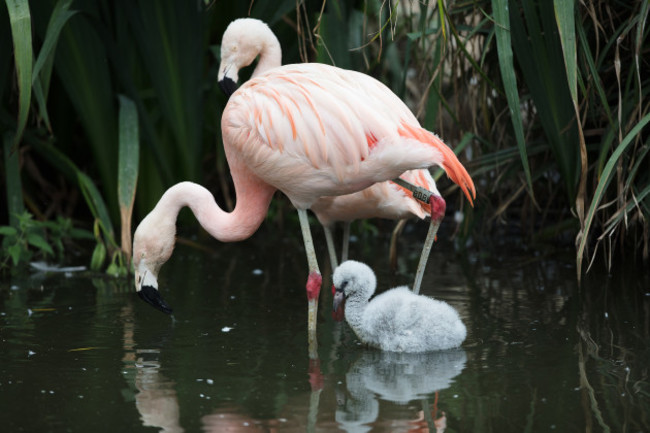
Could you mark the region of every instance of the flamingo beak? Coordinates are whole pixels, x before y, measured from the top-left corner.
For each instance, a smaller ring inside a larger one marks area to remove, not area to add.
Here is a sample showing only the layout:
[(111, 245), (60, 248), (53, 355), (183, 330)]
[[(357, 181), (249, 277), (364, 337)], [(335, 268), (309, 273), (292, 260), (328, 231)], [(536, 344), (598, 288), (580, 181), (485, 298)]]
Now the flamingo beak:
[(153, 306), (155, 308), (167, 314), (172, 314), (173, 310), (169, 306), (161, 297), (159, 291), (151, 286), (143, 286), (141, 290), (137, 292), (141, 299)]
[(218, 82), (221, 89), (226, 95), (229, 98), (238, 88), (237, 83), (228, 77), (227, 76)]
[(219, 70), (218, 77), (218, 82), (221, 89), (228, 98), (238, 89), (237, 80), (238, 80), (238, 76), (237, 72), (238, 68), (234, 67), (231, 63), (226, 61), (221, 63)]
[(140, 274), (136, 275), (136, 290), (140, 298), (162, 312), (168, 314), (172, 314), (173, 310), (162, 298), (158, 289), (157, 279), (152, 272), (146, 270)]

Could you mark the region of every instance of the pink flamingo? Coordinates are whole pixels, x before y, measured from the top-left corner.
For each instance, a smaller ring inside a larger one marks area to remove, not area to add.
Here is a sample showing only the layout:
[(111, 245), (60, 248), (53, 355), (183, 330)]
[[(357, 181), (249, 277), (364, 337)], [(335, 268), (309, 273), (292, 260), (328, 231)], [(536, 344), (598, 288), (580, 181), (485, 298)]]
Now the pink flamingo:
[[(215, 238), (224, 242), (240, 241), (251, 236), (262, 223), (274, 191), (281, 190), (297, 208), (309, 267), (307, 284), (309, 345), (314, 347), (318, 298), (322, 282), (306, 212), (321, 197), (350, 194), (365, 189), (374, 183), (396, 178), (407, 170), (441, 166), (452, 180), (459, 185), (471, 204), (475, 196), (474, 182), (451, 149), (432, 133), (422, 128), (406, 105), (382, 83), (367, 75), (322, 64), (313, 63), (272, 67), (243, 84), (230, 98), (223, 112), (221, 125), (225, 151), (235, 188), (237, 202), (234, 210), (228, 214), (220, 208), (208, 190), (194, 183), (182, 182), (168, 189), (154, 208), (142, 221), (136, 230), (133, 244), (136, 290), (142, 298), (164, 312), (171, 313), (171, 309), (159, 296), (157, 278), (160, 268), (171, 256), (174, 244), (176, 216), (182, 207), (189, 206), (202, 227)], [(279, 44), (269, 28), (259, 20), (244, 20), (242, 27), (247, 38), (256, 42), (250, 45), (223, 43), (219, 79), (222, 85), (234, 87), (237, 79), (237, 71), (260, 55), (258, 66), (269, 63), (268, 53), (281, 50)], [(444, 200), (433, 195), (430, 203), (433, 217), (438, 221), (444, 213)]]
[[(349, 243), (349, 228), (352, 221), (359, 219), (378, 218), (400, 220), (415, 217), (423, 219), (429, 216), (429, 206), (414, 198), (411, 191), (390, 181), (375, 184), (361, 191), (347, 195), (326, 197), (321, 198), (312, 205), (311, 209), (323, 227), (332, 268), (336, 268), (338, 264), (332, 233), (333, 225), (338, 222), (344, 222), (344, 230), (342, 254), (342, 261), (347, 260)], [(266, 49), (261, 53), (259, 62), (253, 72), (252, 78), (282, 65), (282, 54), (279, 42), (267, 25), (256, 19), (245, 18), (236, 20), (229, 25), (222, 38), (222, 62), (220, 71), (223, 75), (220, 81), (225, 92), (229, 97), (237, 88), (235, 81), (226, 78), (226, 73), (236, 79), (240, 68), (248, 65), (241, 61), (257, 57), (262, 46), (257, 38), (251, 38), (250, 29), (259, 27), (266, 40)], [(406, 171), (399, 177), (410, 184), (423, 188), (442, 199), (428, 170), (421, 169)], [(419, 267), (425, 266), (427, 257), (422, 258)]]

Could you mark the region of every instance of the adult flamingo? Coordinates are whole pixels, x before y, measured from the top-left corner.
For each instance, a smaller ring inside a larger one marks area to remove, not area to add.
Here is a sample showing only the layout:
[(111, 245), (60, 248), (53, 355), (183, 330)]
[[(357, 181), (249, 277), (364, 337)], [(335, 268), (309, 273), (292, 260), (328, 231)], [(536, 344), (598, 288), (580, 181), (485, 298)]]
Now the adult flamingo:
[[(141, 222), (134, 235), (134, 258), (136, 290), (143, 299), (168, 314), (172, 311), (159, 295), (157, 278), (160, 267), (170, 258), (175, 241), (175, 220), (181, 208), (188, 205), (206, 232), (225, 243), (249, 238), (262, 223), (274, 191), (281, 190), (297, 208), (309, 266), (309, 274), (306, 286), (308, 302), (308, 324), (310, 348), (314, 345), (318, 296), (322, 282), (307, 217), (307, 210), (321, 197), (349, 194), (362, 190), (375, 183), (395, 178), (407, 170), (441, 166), (452, 180), (459, 185), (471, 203), (475, 197), (474, 183), (451, 149), (432, 133), (421, 128), (416, 118), (399, 98), (380, 82), (364, 74), (321, 64), (301, 64), (276, 67), (254, 77), (232, 94), (223, 112), (221, 125), (225, 151), (235, 188), (237, 203), (231, 214), (223, 211), (204, 187), (188, 182), (174, 185), (164, 193), (157, 205)], [(268, 36), (271, 31), (262, 22), (249, 22), (246, 33), (259, 42), (257, 50), (241, 49), (239, 45), (222, 46), (222, 64), (219, 70), (219, 81), (236, 83), (237, 70), (227, 65), (235, 64), (241, 67), (251, 63), (259, 53), (261, 62), (265, 61), (264, 53), (279, 49)], [(431, 201), (432, 212), (437, 219), (444, 213), (444, 201), (434, 196)]]
[[(336, 222), (344, 222), (344, 227), (342, 261), (347, 260), (350, 222), (358, 219), (379, 218), (400, 220), (414, 217), (425, 219), (429, 214), (429, 206), (424, 206), (422, 202), (413, 197), (413, 192), (390, 181), (375, 184), (359, 192), (340, 196), (323, 197), (316, 201), (311, 208), (324, 229), (331, 265), (334, 270), (338, 264), (332, 233), (332, 228)], [(279, 41), (267, 25), (256, 19), (244, 18), (236, 20), (229, 25), (222, 38), (222, 60), (219, 77), (223, 92), (230, 96), (238, 88), (236, 83), (239, 70), (259, 55), (259, 61), (252, 74), (253, 78), (282, 65), (282, 53)], [(420, 169), (404, 172), (400, 178), (413, 186), (422, 188), (442, 199), (434, 181), (427, 169)], [(428, 258), (425, 254), (428, 250), (425, 246), (416, 274), (421, 277)], [(413, 287), (416, 292), (419, 287), (419, 280), (417, 284)], [(260, 29), (252, 33), (251, 29)]]

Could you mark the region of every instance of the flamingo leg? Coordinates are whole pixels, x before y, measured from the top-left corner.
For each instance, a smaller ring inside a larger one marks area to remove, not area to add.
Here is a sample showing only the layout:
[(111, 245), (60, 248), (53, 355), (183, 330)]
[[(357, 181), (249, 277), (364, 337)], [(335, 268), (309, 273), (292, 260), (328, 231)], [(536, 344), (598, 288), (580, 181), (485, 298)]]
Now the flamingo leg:
[(391, 270), (396, 271), (397, 269), (397, 239), (401, 234), (406, 224), (407, 220), (405, 219), (400, 219), (396, 225), (391, 235), (390, 245), (389, 252), (389, 261)]
[(338, 266), (337, 258), (335, 248), (332, 231), (330, 227), (323, 226), (326, 241), (330, 260), (331, 267), (332, 271)]
[(307, 212), (305, 209), (298, 209), (299, 219), (309, 267), (309, 275), (306, 287), (308, 302), (308, 328), (309, 354), (311, 359), (318, 359), (317, 351), (316, 332), (317, 317), (318, 301), (322, 282), (322, 278), (316, 257), (314, 245), (310, 229)]
[(347, 222), (344, 222), (343, 234), (342, 257), (341, 262), (348, 260), (349, 252), (350, 229), (351, 223), (350, 221), (345, 221)]
[(421, 284), (424, 272), (433, 243), (436, 239), (437, 232), (444, 214), (446, 205), (444, 200), (440, 197), (435, 196), (431, 196), (429, 200), (431, 208), (431, 217), (429, 229), (425, 241), (421, 254), (416, 273), (414, 284), (412, 289), (415, 294), (419, 294)]

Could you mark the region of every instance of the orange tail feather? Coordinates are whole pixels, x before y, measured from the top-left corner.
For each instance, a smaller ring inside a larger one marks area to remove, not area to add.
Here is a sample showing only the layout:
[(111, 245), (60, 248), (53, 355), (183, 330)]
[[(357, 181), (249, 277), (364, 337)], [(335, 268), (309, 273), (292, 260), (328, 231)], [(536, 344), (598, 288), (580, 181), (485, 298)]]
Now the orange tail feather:
[(442, 166), (450, 179), (459, 186), (472, 206), (476, 195), (475, 186), (473, 181), (467, 171), (458, 159), (450, 147), (449, 147), (439, 138), (434, 134), (422, 128), (413, 126), (403, 122), (398, 132), (401, 137), (414, 139), (420, 142), (432, 145), (442, 154), (443, 158)]

